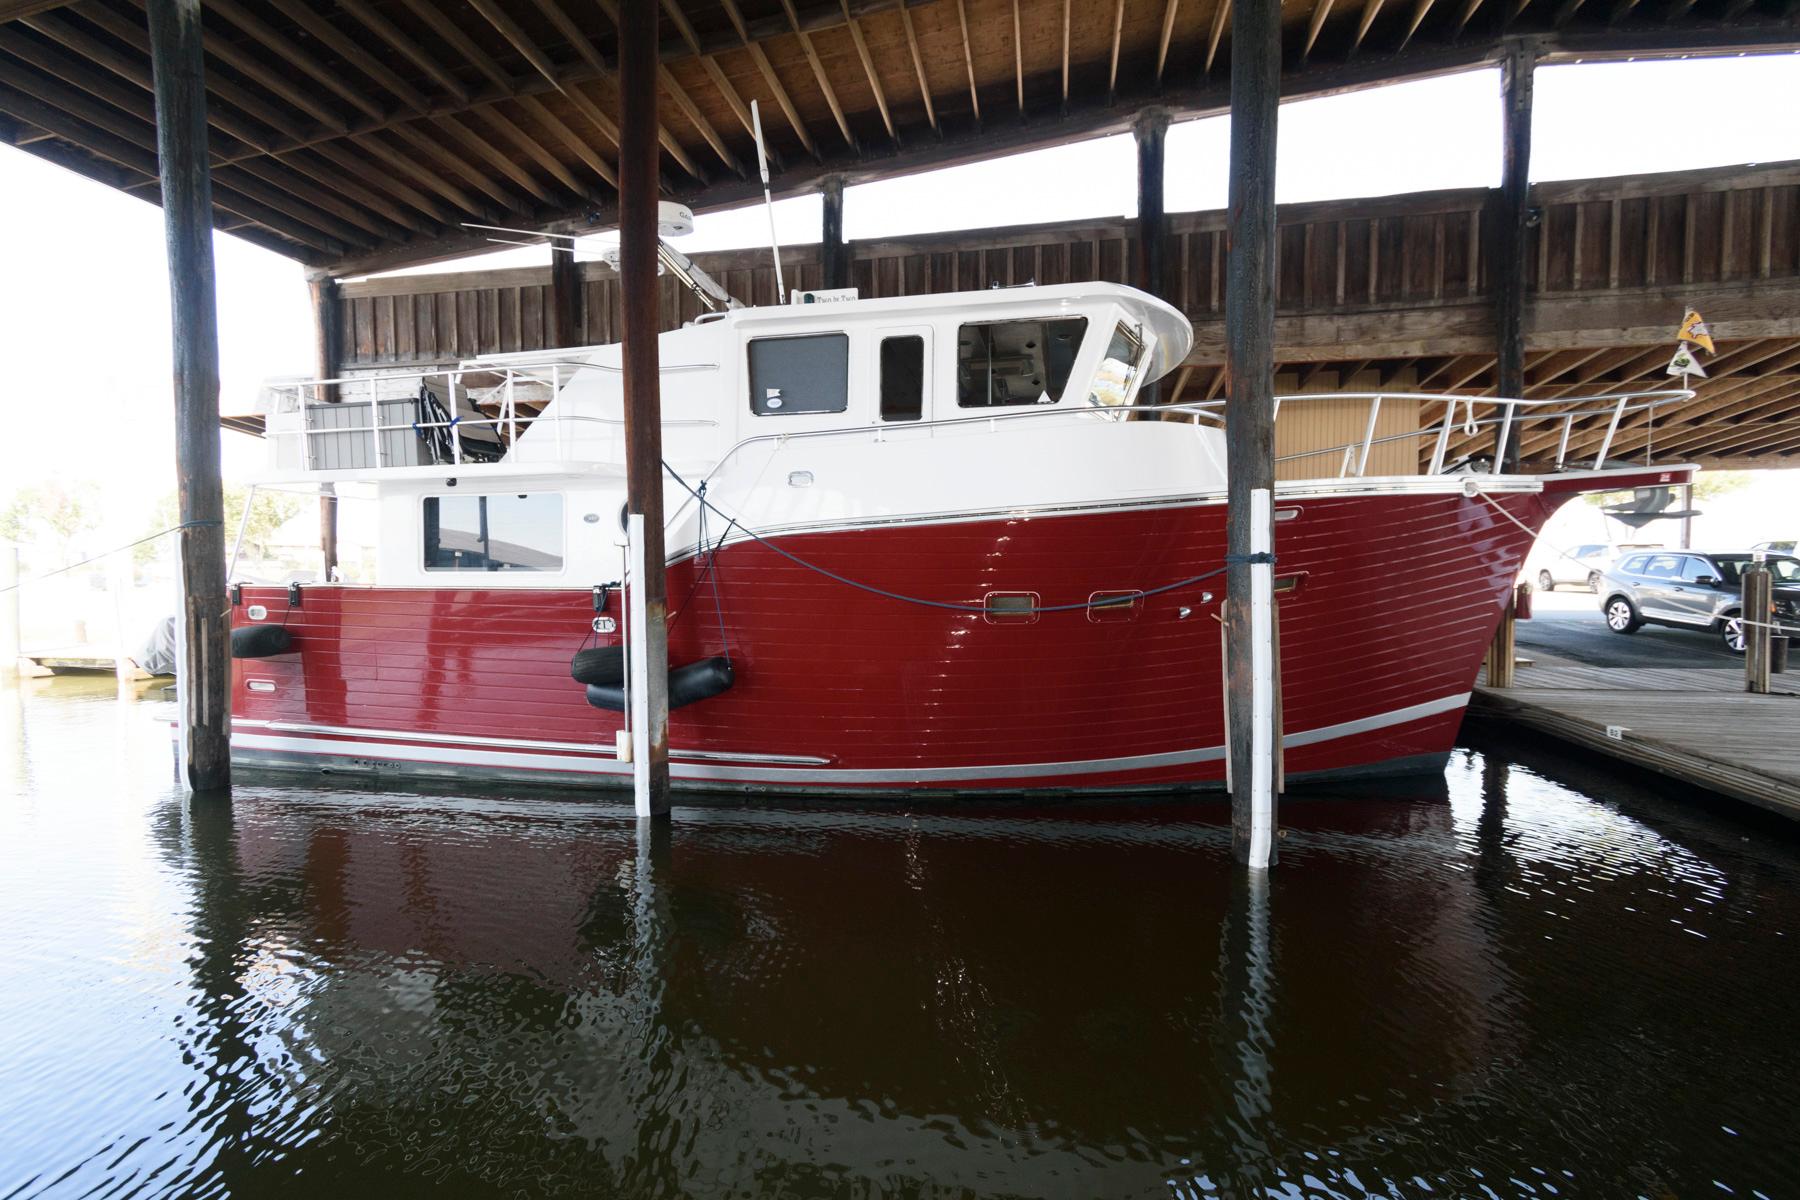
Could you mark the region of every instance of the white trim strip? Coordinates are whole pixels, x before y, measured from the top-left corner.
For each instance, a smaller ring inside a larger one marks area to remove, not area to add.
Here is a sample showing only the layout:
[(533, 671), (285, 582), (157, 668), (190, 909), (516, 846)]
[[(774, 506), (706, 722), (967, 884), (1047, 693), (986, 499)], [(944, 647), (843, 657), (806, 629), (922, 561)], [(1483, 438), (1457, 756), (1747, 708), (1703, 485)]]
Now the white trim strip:
[[(516, 739), (323, 725), (233, 717), (234, 729), (265, 730), (274, 733), (318, 734), (354, 738), (378, 738), (384, 740), (443, 745), (493, 747), (504, 749), (539, 751), (563, 751), (616, 759), (617, 751), (614, 745)], [(726, 751), (670, 749), (671, 758), (804, 765), (828, 765), (832, 759), (817, 756), (772, 754)]]
[[(858, 784), (912, 786), (926, 783), (1046, 778), (1149, 770), (1221, 760), (1226, 754), (1222, 745), (1159, 753), (1067, 762), (903, 769), (830, 769), (720, 765), (686, 762), (671, 764), (671, 775), (678, 779), (712, 782), (750, 782), (780, 784)], [(596, 754), (579, 756), (419, 744), (398, 747), (385, 743), (348, 740), (328, 742), (271, 730), (265, 733), (235, 732), (233, 748), (327, 756), (332, 755), (401, 761), (407, 760), (490, 768), (569, 772), (609, 778), (629, 778), (630, 766)], [(1294, 734), (1284, 740), (1289, 747), (1306, 746), (1387, 728), (1465, 708), (1471, 695), (1467, 691), (1376, 715)], [(382, 736), (374, 731), (346, 731)]]

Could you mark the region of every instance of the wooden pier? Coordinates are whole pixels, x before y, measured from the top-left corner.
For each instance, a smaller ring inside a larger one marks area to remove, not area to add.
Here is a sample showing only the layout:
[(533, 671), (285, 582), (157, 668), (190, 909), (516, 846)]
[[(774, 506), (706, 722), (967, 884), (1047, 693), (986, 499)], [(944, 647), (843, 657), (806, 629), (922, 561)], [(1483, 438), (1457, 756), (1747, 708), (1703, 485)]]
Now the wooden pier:
[(1741, 668), (1604, 668), (1584, 665), (1534, 651), (1535, 662), (1518, 665), (1512, 688), (1476, 687), (1472, 709), (1476, 714), (1500, 717), (1641, 767), (1800, 820), (1800, 676), (1777, 675), (1771, 695), (1748, 695)]

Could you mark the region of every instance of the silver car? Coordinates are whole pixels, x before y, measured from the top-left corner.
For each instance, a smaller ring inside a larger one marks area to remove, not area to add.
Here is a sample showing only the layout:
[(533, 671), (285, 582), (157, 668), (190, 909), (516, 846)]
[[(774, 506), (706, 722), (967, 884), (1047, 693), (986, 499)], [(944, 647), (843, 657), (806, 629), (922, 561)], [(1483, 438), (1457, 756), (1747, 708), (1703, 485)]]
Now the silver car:
[[(1606, 571), (1600, 592), (1600, 608), (1609, 628), (1620, 634), (1634, 633), (1646, 623), (1677, 627), (1707, 629), (1719, 635), (1728, 651), (1744, 654), (1745, 646), (1741, 581), (1742, 571), (1755, 558), (1751, 552), (1705, 552), (1660, 550), (1627, 554)], [(1777, 633), (1800, 637), (1800, 558), (1770, 553), (1766, 560), (1773, 575)]]

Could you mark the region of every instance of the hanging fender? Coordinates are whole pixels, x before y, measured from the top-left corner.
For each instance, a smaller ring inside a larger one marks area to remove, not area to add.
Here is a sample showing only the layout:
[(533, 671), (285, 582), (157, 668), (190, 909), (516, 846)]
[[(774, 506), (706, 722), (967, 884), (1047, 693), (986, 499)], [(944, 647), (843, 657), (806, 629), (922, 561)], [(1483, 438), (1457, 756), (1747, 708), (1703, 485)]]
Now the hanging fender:
[[(719, 695), (733, 686), (735, 679), (730, 660), (722, 656), (715, 656), (670, 669), (668, 676), (668, 692), (669, 708), (674, 709)], [(625, 692), (622, 675), (619, 682), (611, 684), (588, 683), (585, 690), (587, 702), (595, 708), (618, 712), (625, 711)]]

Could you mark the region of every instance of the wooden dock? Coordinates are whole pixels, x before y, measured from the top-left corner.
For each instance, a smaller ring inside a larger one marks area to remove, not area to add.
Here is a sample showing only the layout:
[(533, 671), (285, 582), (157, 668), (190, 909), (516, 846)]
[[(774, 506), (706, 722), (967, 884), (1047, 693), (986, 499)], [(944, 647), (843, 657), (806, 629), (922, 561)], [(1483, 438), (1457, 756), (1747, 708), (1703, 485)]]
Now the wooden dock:
[(1518, 666), (1513, 688), (1476, 687), (1472, 706), (1475, 713), (1504, 718), (1575, 744), (1800, 820), (1800, 675), (1777, 675), (1772, 695), (1746, 694), (1741, 668), (1603, 668), (1574, 663), (1536, 651), (1534, 663)]

